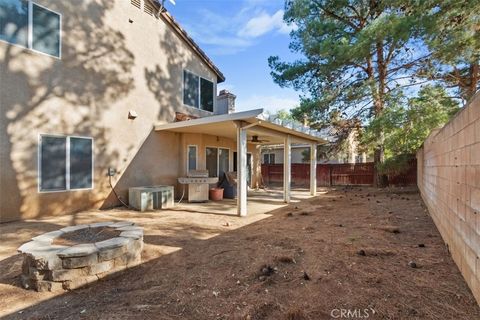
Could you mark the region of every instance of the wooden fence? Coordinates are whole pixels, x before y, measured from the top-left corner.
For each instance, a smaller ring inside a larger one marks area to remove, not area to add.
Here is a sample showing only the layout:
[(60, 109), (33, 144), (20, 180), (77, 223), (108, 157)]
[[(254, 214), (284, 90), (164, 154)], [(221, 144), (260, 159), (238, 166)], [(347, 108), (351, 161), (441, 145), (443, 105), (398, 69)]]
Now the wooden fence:
[[(317, 164), (317, 186), (323, 186), (354, 185), (372, 185), (374, 181), (374, 165), (371, 161), (370, 163), (342, 164)], [(266, 185), (277, 185), (283, 183), (283, 164), (262, 164), (262, 176)], [(308, 186), (310, 179), (310, 164), (292, 164), (291, 171), (292, 178), (291, 179), (293, 186)], [(416, 162), (412, 162), (412, 164), (408, 171), (402, 175), (388, 176), (389, 185), (416, 185)]]

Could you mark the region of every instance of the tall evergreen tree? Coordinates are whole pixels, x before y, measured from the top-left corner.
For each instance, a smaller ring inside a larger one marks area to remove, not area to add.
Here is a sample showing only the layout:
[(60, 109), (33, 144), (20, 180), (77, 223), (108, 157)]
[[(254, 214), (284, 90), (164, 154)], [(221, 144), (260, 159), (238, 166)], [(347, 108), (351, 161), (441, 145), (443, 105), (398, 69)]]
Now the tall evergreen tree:
[(480, 86), (480, 0), (425, 0), (421, 1), (412, 0), (414, 9), (418, 12), (424, 27), (424, 39), (432, 53), (432, 58), (422, 71), (423, 75), (435, 80), (441, 80), (447, 87), (456, 89), (458, 96), (466, 102), (479, 90)]
[[(344, 119), (370, 120), (381, 115), (391, 95), (401, 88), (418, 84), (415, 75), (429, 54), (418, 44), (420, 35), (416, 16), (408, 13), (408, 1), (395, 0), (287, 0), (284, 20), (299, 27), (292, 33), (291, 49), (304, 57), (294, 62), (282, 62), (279, 57), (270, 57), (269, 62), (275, 82), (282, 86), (290, 86), (305, 93), (300, 108), (293, 113), (297, 118), (305, 115), (311, 124), (320, 125), (331, 117), (331, 113), (340, 113)], [(384, 159), (384, 142), (383, 131), (379, 129), (374, 154), (376, 168)], [(376, 184), (380, 184), (380, 178), (377, 174)]]

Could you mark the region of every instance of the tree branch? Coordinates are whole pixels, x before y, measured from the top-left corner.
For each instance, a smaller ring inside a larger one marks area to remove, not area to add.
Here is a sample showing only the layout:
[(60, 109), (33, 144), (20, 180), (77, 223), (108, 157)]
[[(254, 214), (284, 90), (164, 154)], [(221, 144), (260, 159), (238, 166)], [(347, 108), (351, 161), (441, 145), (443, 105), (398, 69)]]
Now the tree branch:
[(331, 17), (337, 20), (346, 24), (355, 30), (358, 31), (360, 30), (354, 23), (346, 18), (339, 15), (334, 12), (329, 10), (323, 6), (317, 1), (315, 1), (315, 2), (320, 9), (326, 14)]

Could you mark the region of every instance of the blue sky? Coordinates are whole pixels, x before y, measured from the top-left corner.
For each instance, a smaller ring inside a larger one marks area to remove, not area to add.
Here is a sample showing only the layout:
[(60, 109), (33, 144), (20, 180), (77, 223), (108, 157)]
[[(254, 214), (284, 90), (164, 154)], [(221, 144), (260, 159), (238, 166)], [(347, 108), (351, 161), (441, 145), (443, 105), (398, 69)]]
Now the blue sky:
[(166, 0), (166, 7), (175, 18), (190, 35), (203, 49), (226, 76), (226, 81), (218, 86), (219, 90), (226, 88), (237, 96), (236, 109), (240, 111), (257, 108), (263, 108), (272, 112), (281, 109), (289, 109), (297, 105), (299, 100), (299, 94), (292, 89), (281, 88), (273, 82), (267, 60), (270, 55), (278, 55), (284, 60), (293, 60), (296, 56), (290, 52), (288, 46), (290, 41), (289, 34), (291, 27), (284, 24), (283, 19), (284, 0), (176, 0), (175, 6)]

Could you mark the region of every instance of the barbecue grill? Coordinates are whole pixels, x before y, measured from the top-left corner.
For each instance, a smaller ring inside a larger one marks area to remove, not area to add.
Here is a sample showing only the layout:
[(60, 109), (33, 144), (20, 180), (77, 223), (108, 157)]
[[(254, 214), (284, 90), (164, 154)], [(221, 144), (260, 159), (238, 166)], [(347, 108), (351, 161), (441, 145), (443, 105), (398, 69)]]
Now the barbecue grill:
[(208, 170), (192, 170), (188, 172), (187, 177), (179, 177), (178, 182), (184, 186), (182, 196), (180, 200), (182, 200), (185, 192), (185, 185), (188, 185), (188, 202), (205, 202), (209, 200), (209, 184), (215, 184), (219, 181), (217, 177), (208, 177)]

